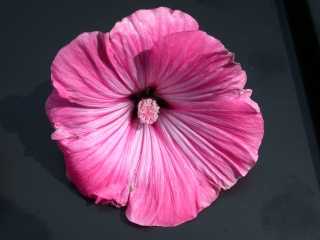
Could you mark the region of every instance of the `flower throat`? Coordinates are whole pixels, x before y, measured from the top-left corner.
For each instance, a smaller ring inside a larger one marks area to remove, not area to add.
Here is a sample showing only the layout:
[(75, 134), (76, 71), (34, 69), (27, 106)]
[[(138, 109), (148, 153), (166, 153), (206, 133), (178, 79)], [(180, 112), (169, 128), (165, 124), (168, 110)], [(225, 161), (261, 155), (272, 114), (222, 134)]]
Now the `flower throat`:
[(169, 104), (162, 98), (157, 95), (156, 93), (156, 89), (153, 87), (148, 87), (143, 90), (135, 93), (129, 96), (129, 99), (133, 102), (134, 106), (134, 108), (132, 112), (132, 119), (134, 120), (138, 120), (140, 123), (145, 124), (152, 124), (156, 122), (158, 118), (160, 113), (160, 109), (164, 109), (169, 108)]

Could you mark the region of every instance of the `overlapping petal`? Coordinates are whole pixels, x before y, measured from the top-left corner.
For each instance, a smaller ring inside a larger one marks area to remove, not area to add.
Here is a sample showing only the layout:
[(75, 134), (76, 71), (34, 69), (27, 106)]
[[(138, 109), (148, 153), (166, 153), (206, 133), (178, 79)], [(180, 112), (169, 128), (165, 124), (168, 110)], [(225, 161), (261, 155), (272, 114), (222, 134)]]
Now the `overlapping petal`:
[(85, 108), (82, 106), (71, 103), (67, 100), (60, 97), (55, 90), (48, 99), (46, 106), (47, 113), (56, 130), (52, 135), (53, 139), (57, 140), (60, 147), (65, 157), (66, 168), (68, 177), (78, 188), (85, 196), (96, 199), (96, 202), (111, 203), (117, 206), (125, 206), (128, 197), (130, 178), (136, 156), (132, 147), (137, 140), (138, 136), (135, 131), (130, 120), (132, 106), (127, 102), (115, 104), (104, 108)]
[(117, 101), (117, 99), (127, 96), (130, 92), (130, 81), (123, 82), (113, 70), (106, 53), (106, 40), (108, 33), (93, 32), (89, 33), (84, 33), (80, 35), (70, 43), (61, 49), (53, 61), (51, 68), (51, 77), (53, 85), (60, 95), (72, 102), (86, 106), (90, 106), (99, 107), (103, 106), (107, 103)]
[(132, 103), (125, 101), (115, 101), (111, 103), (107, 103), (102, 107), (98, 108), (92, 107), (85, 107), (81, 105), (73, 103), (66, 99), (61, 97), (56, 90), (53, 90), (47, 100), (46, 105), (46, 112), (56, 131), (52, 135), (53, 139), (58, 140), (62, 140), (68, 138), (79, 138), (84, 134), (89, 133), (98, 129), (102, 128), (111, 123), (118, 118), (121, 117), (127, 116), (127, 113), (132, 110)]
[(189, 31), (185, 32), (175, 33), (162, 38), (158, 41), (150, 51), (143, 54), (144, 61), (145, 77), (148, 85), (156, 86), (158, 93), (165, 99), (178, 103), (182, 102), (199, 101), (207, 100), (216, 94), (233, 89), (242, 89), (246, 82), (246, 75), (239, 64), (234, 62), (233, 54), (226, 50), (221, 42), (201, 31)]
[(109, 59), (119, 75), (125, 81), (129, 79), (135, 83), (134, 87), (140, 89), (145, 86), (139, 75), (139, 70), (134, 62), (134, 57), (142, 52), (151, 48), (156, 41), (169, 34), (177, 32), (197, 30), (198, 28), (198, 23), (189, 15), (178, 10), (173, 10), (163, 7), (150, 10), (139, 10), (117, 23), (110, 32), (109, 40), (107, 43), (107, 47)]
[(208, 178), (198, 167), (198, 164), (193, 157), (186, 155), (183, 150), (169, 132), (172, 125), (163, 118), (154, 128), (146, 124), (143, 127), (143, 146), (141, 155), (132, 186), (132, 190), (129, 197), (128, 207), (126, 213), (129, 220), (140, 225), (151, 226), (174, 226), (195, 218), (200, 210), (208, 206), (218, 195), (220, 188), (213, 179)]
[[(233, 186), (239, 178), (245, 176), (248, 172), (255, 164), (258, 158), (258, 152), (264, 133), (264, 128), (263, 119), (258, 105), (250, 99), (251, 90), (232, 90), (232, 91), (216, 96), (212, 100), (204, 102), (198, 103), (197, 102), (186, 104), (181, 109), (177, 109), (169, 114), (172, 123), (177, 132), (182, 134), (176, 136), (175, 140), (179, 141), (181, 146), (188, 146), (190, 156), (197, 156), (198, 160), (202, 162), (206, 172), (211, 172), (212, 176), (217, 176), (219, 180), (217, 184), (225, 190)], [(176, 132), (172, 129), (171, 133)]]

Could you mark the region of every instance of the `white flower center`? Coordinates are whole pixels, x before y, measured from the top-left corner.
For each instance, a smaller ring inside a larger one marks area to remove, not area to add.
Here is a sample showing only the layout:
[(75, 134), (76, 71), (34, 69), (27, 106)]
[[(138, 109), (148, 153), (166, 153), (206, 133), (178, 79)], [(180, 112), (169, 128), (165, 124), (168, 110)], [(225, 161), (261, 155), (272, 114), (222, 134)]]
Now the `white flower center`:
[(152, 98), (149, 98), (145, 99), (141, 99), (138, 104), (138, 118), (139, 118), (141, 123), (148, 124), (152, 124), (157, 121), (157, 120), (159, 116), (159, 112), (160, 108), (155, 100), (151, 99)]

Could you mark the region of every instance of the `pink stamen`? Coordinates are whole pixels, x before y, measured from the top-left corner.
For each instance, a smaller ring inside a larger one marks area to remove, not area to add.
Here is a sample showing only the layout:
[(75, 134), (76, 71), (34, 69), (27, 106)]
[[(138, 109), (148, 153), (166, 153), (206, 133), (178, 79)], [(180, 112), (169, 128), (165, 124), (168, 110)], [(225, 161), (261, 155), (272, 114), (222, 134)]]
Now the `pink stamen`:
[(138, 118), (139, 118), (141, 123), (150, 124), (152, 124), (157, 121), (160, 107), (158, 105), (156, 101), (150, 98), (146, 99), (141, 99), (139, 103), (138, 104)]

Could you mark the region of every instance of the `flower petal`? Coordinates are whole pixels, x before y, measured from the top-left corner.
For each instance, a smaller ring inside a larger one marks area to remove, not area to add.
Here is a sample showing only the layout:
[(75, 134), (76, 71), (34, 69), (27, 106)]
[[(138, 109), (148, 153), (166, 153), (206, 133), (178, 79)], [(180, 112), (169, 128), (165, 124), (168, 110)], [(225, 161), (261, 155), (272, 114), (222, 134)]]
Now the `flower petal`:
[(240, 177), (244, 177), (255, 164), (258, 158), (258, 152), (264, 133), (263, 119), (261, 113), (257, 104), (250, 99), (251, 90), (234, 90), (227, 93), (215, 96), (214, 100), (200, 103), (194, 102), (186, 103), (183, 107), (170, 111), (168, 119), (174, 123), (171, 133), (176, 141), (182, 146), (188, 146), (188, 152), (184, 151), (191, 157), (192, 155), (197, 156), (198, 160), (202, 163), (207, 172), (219, 178), (218, 185), (225, 189), (232, 187)]
[(258, 107), (250, 98), (250, 91), (239, 92), (233, 91), (218, 97), (209, 103), (202, 104), (198, 103), (189, 103), (189, 107), (177, 112), (173, 110), (162, 110), (159, 120), (153, 127), (144, 126), (143, 148), (140, 161), (137, 167), (126, 214), (129, 220), (141, 225), (162, 226), (174, 226), (195, 218), (200, 211), (211, 204), (218, 196), (220, 189), (227, 189), (234, 185), (239, 178), (247, 174), (257, 160), (259, 147), (263, 134), (263, 121)]
[(151, 86), (156, 86), (158, 94), (167, 100), (173, 102), (200, 101), (207, 100), (216, 94), (233, 89), (239, 89), (243, 88), (246, 82), (246, 75), (239, 64), (235, 63), (233, 55), (227, 51), (221, 42), (201, 31), (190, 31), (171, 34), (160, 39), (149, 52), (145, 54), (144, 66), (146, 74), (147, 84)]
[(72, 102), (86, 106), (103, 106), (105, 103), (114, 101), (114, 99), (122, 98), (130, 93), (127, 85), (121, 81), (112, 69), (106, 53), (106, 48), (105, 44), (108, 33), (93, 32), (89, 33), (84, 33), (80, 35), (70, 43), (61, 49), (53, 61), (51, 68), (51, 74), (52, 82), (59, 95), (67, 99)]
[(132, 110), (132, 105), (128, 102), (109, 103), (104, 106), (100, 108), (86, 107), (71, 102), (61, 97), (56, 90), (53, 90), (47, 100), (46, 105), (46, 111), (49, 118), (56, 130), (52, 136), (55, 140), (60, 140), (71, 137), (77, 138), (84, 134), (89, 133), (105, 126), (109, 123), (113, 123), (111, 122), (118, 117), (120, 117), (128, 112)]
[(110, 37), (107, 45), (108, 55), (113, 66), (124, 81), (133, 81), (135, 90), (139, 90), (144, 87), (142, 82), (138, 75), (138, 71), (134, 62), (134, 57), (140, 53), (151, 48), (155, 42), (159, 40), (162, 37), (175, 32), (197, 30), (199, 26), (195, 20), (189, 15), (178, 10), (173, 10), (163, 7), (159, 7), (159, 8), (147, 10), (139, 10), (117, 23), (110, 32)]
[(154, 125), (154, 127), (149, 125), (142, 125), (143, 131), (143, 146), (140, 159), (137, 166), (133, 183), (132, 183), (126, 215), (130, 221), (140, 225), (151, 226), (174, 226), (195, 218), (199, 212), (217, 198), (219, 191), (219, 187), (210, 179), (197, 169), (196, 162), (184, 153), (169, 134), (171, 124), (164, 122), (162, 117), (162, 122)]
[(52, 136), (58, 142), (59, 146), (64, 154), (67, 173), (69, 178), (85, 196), (96, 199), (96, 203), (109, 203), (119, 206), (125, 206), (128, 198), (130, 178), (138, 157), (136, 142), (141, 143), (140, 136), (132, 125), (130, 119), (132, 107), (127, 103), (120, 103), (116, 104), (112, 107), (100, 108), (86, 108), (69, 102), (58, 95), (54, 90), (47, 102), (46, 109), (50, 120), (56, 129)]

